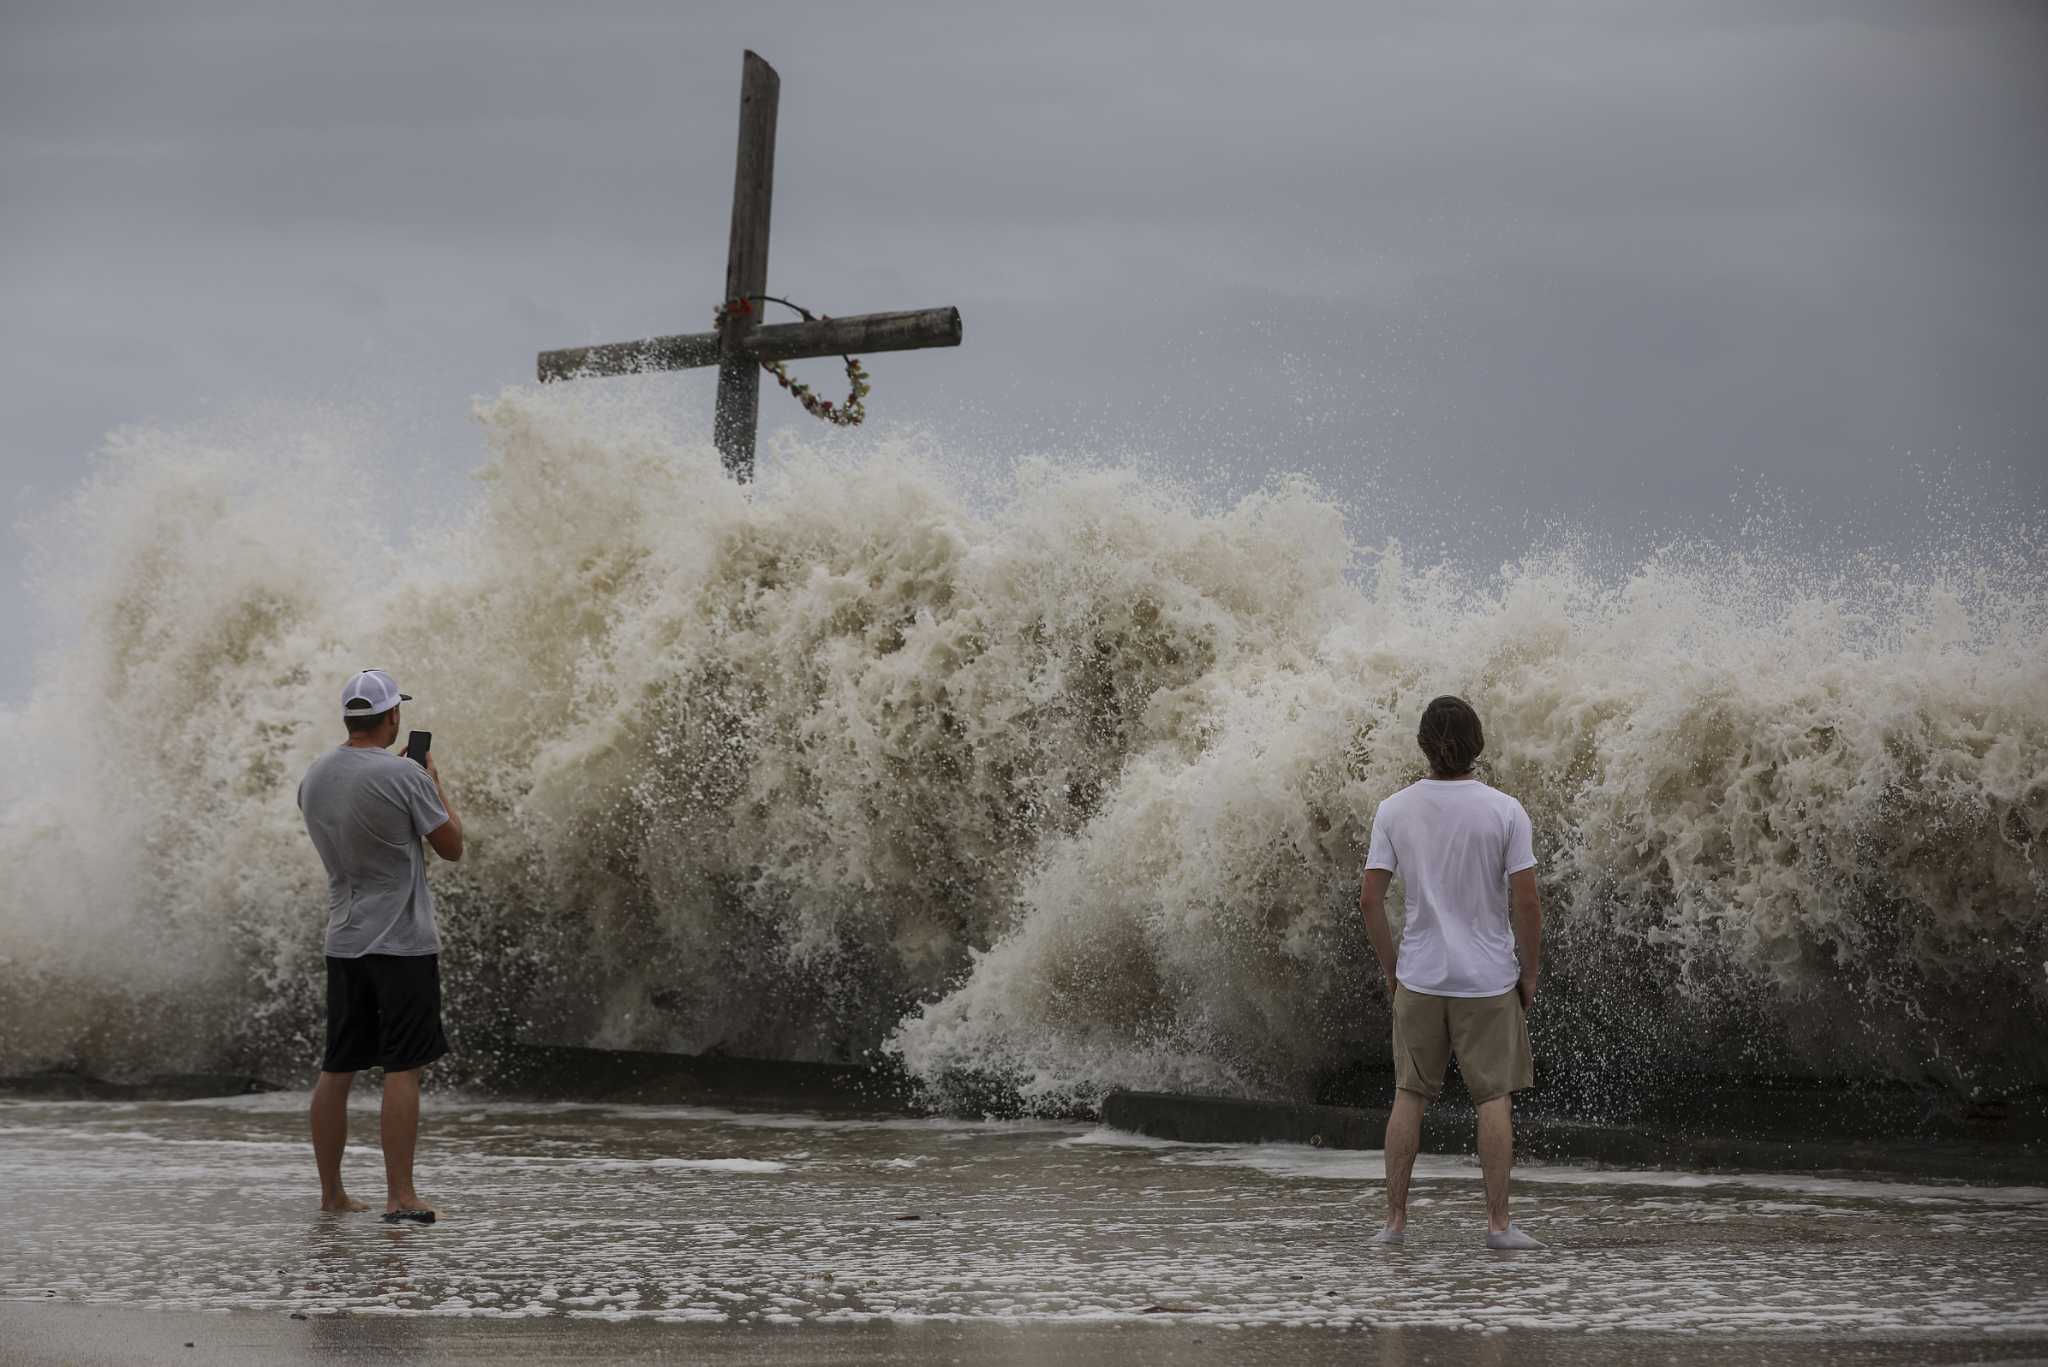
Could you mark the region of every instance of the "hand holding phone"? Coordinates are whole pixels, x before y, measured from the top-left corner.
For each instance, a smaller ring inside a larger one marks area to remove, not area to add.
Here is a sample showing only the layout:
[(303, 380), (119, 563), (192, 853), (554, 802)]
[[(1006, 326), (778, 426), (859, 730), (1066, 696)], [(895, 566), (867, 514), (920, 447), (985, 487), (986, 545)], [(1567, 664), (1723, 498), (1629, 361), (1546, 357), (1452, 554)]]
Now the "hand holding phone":
[(426, 768), (428, 754), (431, 746), (432, 736), (431, 732), (416, 730), (409, 732), (404, 755)]

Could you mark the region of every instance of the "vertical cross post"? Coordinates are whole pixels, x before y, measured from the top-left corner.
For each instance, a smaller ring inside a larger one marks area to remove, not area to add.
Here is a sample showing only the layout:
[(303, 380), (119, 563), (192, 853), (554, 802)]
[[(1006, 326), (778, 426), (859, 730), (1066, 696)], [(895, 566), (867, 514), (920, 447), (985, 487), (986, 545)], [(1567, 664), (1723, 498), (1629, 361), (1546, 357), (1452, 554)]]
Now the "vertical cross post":
[(720, 333), (720, 374), (714, 422), (715, 441), (727, 471), (742, 483), (753, 478), (760, 375), (759, 362), (741, 347), (742, 339), (757, 323), (766, 286), (780, 77), (767, 62), (749, 49), (744, 56), (741, 107), (725, 300), (747, 299), (755, 306), (747, 311), (729, 311)]
[(727, 274), (723, 302), (747, 299), (748, 309), (722, 309), (718, 331), (653, 337), (638, 341), (550, 350), (537, 355), (536, 375), (541, 382), (716, 366), (720, 369), (713, 438), (727, 472), (744, 484), (754, 475), (761, 365), (804, 358), (961, 345), (963, 324), (956, 308), (942, 308), (828, 317), (805, 314), (805, 322), (760, 326), (766, 284), (780, 81), (776, 71), (754, 52), (744, 54), (741, 109)]

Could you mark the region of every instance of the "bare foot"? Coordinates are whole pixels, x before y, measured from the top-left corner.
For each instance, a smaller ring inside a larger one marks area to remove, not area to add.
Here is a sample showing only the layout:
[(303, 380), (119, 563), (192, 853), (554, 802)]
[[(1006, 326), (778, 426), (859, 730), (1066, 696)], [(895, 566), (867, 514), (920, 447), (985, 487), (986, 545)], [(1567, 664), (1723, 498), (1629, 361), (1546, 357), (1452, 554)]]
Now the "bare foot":
[(1489, 1231), (1486, 1242), (1487, 1248), (1497, 1250), (1526, 1250), (1543, 1249), (1545, 1245), (1520, 1229), (1511, 1221), (1505, 1231)]
[(322, 1198), (321, 1209), (323, 1213), (355, 1213), (367, 1210), (368, 1206), (342, 1192), (332, 1199)]

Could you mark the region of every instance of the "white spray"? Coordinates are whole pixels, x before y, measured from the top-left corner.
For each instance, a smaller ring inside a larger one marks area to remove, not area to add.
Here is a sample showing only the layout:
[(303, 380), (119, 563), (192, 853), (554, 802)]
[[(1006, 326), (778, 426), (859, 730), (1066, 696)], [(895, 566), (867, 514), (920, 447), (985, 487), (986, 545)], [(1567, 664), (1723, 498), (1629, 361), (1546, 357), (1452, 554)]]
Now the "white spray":
[(121, 440), (67, 514), (72, 571), (51, 590), (79, 632), (5, 724), (21, 767), (0, 835), (0, 1067), (303, 1067), (319, 1033), (320, 874), (292, 803), (298, 774), (338, 734), (332, 688), (363, 665), (398, 675), (466, 807), (471, 859), (437, 873), (457, 1034), (813, 1057), (891, 1055), (931, 1082), (992, 1079), (1037, 1105), (1071, 1105), (1115, 1084), (1306, 1095), (1321, 1076), (1385, 1047), (1354, 905), (1359, 857), (1375, 803), (1418, 772), (1413, 722), (1429, 696), (1459, 692), (1486, 718), (1488, 774), (1535, 817), (1561, 986), (1547, 1044), (1591, 1068), (1784, 1064), (1980, 1085), (2042, 1080), (2033, 1039), (2048, 1016), (2048, 688), (2038, 554), (2012, 538), (1909, 569), (1863, 564), (1820, 578), (1767, 555), (1696, 547), (1604, 574), (1567, 549), (1528, 559), (1481, 583), (1407, 563), (1385, 528), (1357, 526), (1308, 486), (1285, 482), (1218, 512), (1133, 471), (1028, 465), (992, 504), (971, 503), (942, 469), (885, 440), (852, 458), (787, 447), (751, 495), (724, 478), (711, 451), (589, 396), (511, 391), (480, 410), (492, 453), (467, 517), (398, 554), (378, 535), (345, 455), (311, 441), (273, 450), (149, 432)]

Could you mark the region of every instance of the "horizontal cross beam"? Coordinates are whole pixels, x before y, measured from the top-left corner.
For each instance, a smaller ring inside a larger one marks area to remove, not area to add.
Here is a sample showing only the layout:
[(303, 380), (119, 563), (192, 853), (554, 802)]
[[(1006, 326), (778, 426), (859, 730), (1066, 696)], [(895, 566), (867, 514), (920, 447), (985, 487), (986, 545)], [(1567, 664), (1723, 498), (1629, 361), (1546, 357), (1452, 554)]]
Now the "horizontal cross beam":
[[(756, 327), (740, 338), (739, 346), (756, 360), (788, 360), (833, 355), (863, 354), (960, 345), (963, 325), (956, 307), (923, 310), (859, 315)], [(621, 375), (702, 367), (720, 363), (720, 333), (706, 332), (653, 338), (642, 341), (549, 351), (538, 354), (538, 379), (543, 382), (590, 376)]]

